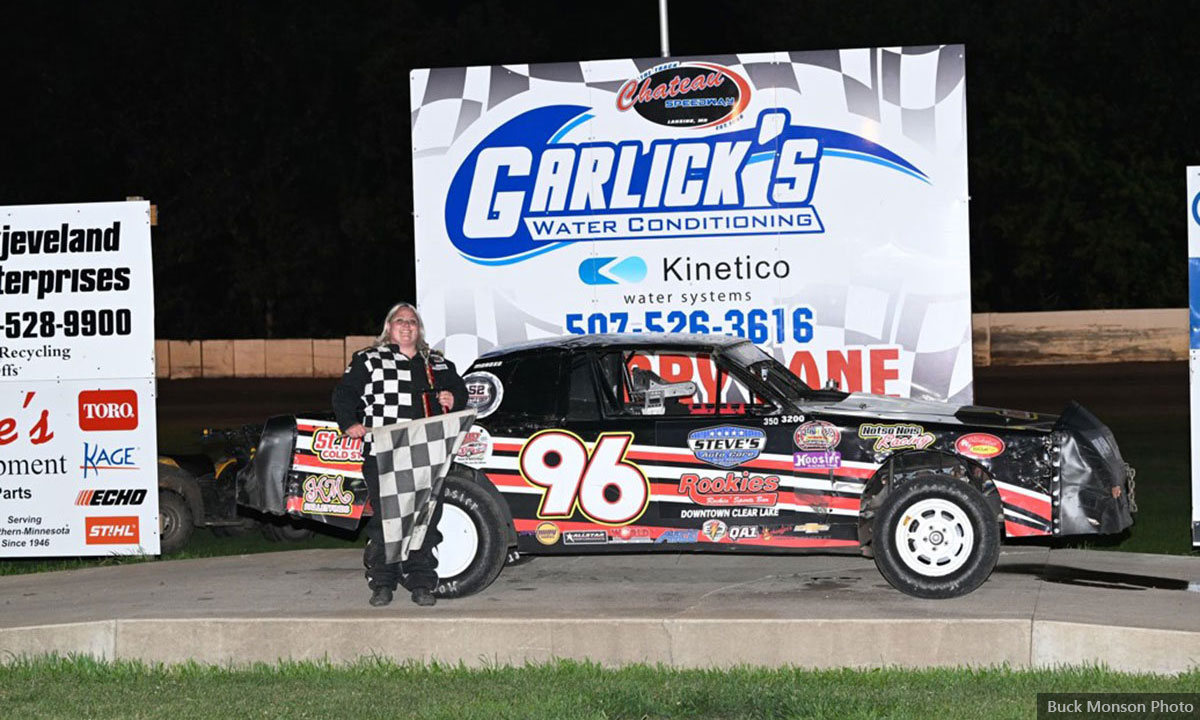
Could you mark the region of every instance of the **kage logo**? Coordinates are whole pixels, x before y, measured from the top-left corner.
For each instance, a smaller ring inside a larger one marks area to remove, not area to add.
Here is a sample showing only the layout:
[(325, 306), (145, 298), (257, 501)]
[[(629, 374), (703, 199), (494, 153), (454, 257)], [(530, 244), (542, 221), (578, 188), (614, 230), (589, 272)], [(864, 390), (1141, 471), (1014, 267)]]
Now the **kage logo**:
[(135, 506), (143, 504), (147, 494), (147, 490), (142, 488), (136, 489), (106, 489), (98, 490), (90, 489), (81, 491), (77, 496), (75, 504), (82, 506)]
[(138, 428), (138, 402), (136, 390), (94, 390), (80, 392), (78, 399), (78, 416), (80, 429), (86, 431), (111, 431), (132, 430)]
[(812, 201), (822, 160), (827, 155), (867, 161), (927, 181), (926, 175), (894, 152), (861, 137), (840, 131), (791, 124), (789, 111), (770, 108), (759, 113), (755, 126), (706, 135), (643, 141), (629, 138), (574, 144), (564, 138), (595, 117), (586, 106), (554, 105), (527, 111), (495, 129), (467, 155), (453, 177), (445, 201), (445, 223), (450, 241), (467, 260), (486, 265), (511, 264), (575, 242), (590, 241), (750, 235), (789, 235), (825, 232)]
[(102, 471), (115, 470), (138, 470), (133, 457), (134, 446), (109, 448), (96, 444), (85, 442), (84, 446), (83, 461), (80, 468), (83, 472), (83, 479), (88, 479), (89, 475), (99, 475)]
[(136, 544), (140, 543), (139, 524), (139, 518), (135, 516), (116, 516), (112, 517), (85, 517), (85, 543), (91, 545), (119, 544)]

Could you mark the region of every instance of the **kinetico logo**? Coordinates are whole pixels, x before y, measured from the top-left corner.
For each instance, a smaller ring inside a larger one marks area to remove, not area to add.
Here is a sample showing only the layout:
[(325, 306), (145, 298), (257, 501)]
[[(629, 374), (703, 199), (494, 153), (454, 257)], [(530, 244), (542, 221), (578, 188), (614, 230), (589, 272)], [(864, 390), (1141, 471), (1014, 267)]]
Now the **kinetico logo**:
[(466, 259), (489, 266), (514, 263), (574, 242), (723, 236), (812, 234), (825, 232), (819, 216), (811, 204), (823, 155), (830, 154), (867, 161), (925, 180), (925, 175), (895, 153), (856, 135), (834, 130), (792, 125), (787, 110), (770, 108), (759, 113), (754, 126), (707, 135), (649, 140), (624, 138), (575, 144), (565, 139), (595, 117), (586, 106), (555, 105), (528, 110), (495, 129), (467, 154), (452, 179), (445, 201), (445, 225), (450, 241)]
[(678, 127), (704, 128), (732, 122), (738, 118), (749, 103), (751, 92), (748, 82), (730, 69), (716, 64), (700, 62), (672, 62), (657, 66), (626, 82), (618, 92), (616, 107), (623, 112), (632, 109), (644, 118), (659, 125)]

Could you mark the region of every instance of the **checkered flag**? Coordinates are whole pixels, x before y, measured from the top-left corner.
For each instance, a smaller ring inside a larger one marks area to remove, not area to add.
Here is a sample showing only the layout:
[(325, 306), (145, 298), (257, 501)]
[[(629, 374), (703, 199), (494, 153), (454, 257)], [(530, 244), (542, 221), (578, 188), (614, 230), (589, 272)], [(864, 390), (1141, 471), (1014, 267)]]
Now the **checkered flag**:
[(380, 507), (375, 510), (381, 514), (385, 544), (385, 556), (388, 563), (402, 562), (407, 559), (411, 549), (422, 547), (434, 507), (433, 499), (437, 496), (465, 434), (471, 427), (476, 415), (474, 409), (372, 429), (372, 451), (378, 467), (380, 488)]

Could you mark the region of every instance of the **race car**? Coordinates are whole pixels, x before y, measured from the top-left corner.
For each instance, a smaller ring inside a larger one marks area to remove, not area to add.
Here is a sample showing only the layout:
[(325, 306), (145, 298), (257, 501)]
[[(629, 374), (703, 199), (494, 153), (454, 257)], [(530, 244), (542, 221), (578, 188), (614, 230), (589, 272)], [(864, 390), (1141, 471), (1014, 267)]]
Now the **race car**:
[[(994, 570), (1002, 539), (1118, 533), (1133, 525), (1133, 475), (1108, 428), (1076, 403), (1059, 415), (922, 401), (809, 387), (783, 364), (747, 340), (707, 335), (626, 334), (572, 336), (527, 342), (493, 350), (476, 359), (464, 376), (477, 419), (461, 445), (446, 484), (438, 594), (451, 597), (481, 591), (518, 554), (646, 552), (862, 553), (872, 557), (884, 578), (898, 590), (923, 598), (955, 598), (978, 588)], [(290, 495), (326, 500), (341, 493), (347, 513), (364, 502), (351, 481), (331, 489), (328, 470), (321, 470), (326, 493), (303, 493), (315, 474), (292, 474)], [(293, 433), (292, 447), (315, 447), (315, 433), (337, 431), (305, 420), (281, 423), (279, 433)], [(328, 521), (329, 502), (291, 502), (292, 513)], [(333, 447), (337, 438), (326, 437), (320, 446)]]

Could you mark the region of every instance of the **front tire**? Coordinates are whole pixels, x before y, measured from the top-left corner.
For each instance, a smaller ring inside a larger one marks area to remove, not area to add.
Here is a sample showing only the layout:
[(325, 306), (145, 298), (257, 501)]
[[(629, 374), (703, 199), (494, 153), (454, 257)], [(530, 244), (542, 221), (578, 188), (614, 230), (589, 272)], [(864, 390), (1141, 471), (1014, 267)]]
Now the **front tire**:
[(159, 517), (160, 551), (161, 555), (171, 554), (177, 552), (186, 546), (194, 530), (194, 522), (192, 514), (184, 498), (174, 492), (167, 490), (159, 490)]
[(461, 597), (482, 591), (492, 583), (504, 566), (507, 554), (506, 527), (503, 512), (491, 494), (474, 482), (449, 476), (444, 483), (442, 516), (437, 528), (443, 539), (433, 550), (438, 560), (439, 581), (435, 593), (438, 597), (451, 598)]
[(873, 525), (874, 558), (879, 571), (892, 586), (910, 595), (923, 598), (948, 598), (962, 596), (976, 589), (989, 577), (998, 560), (1000, 540), (998, 524), (981, 493), (966, 482), (940, 475), (930, 475), (915, 479), (894, 489), (883, 501)]

